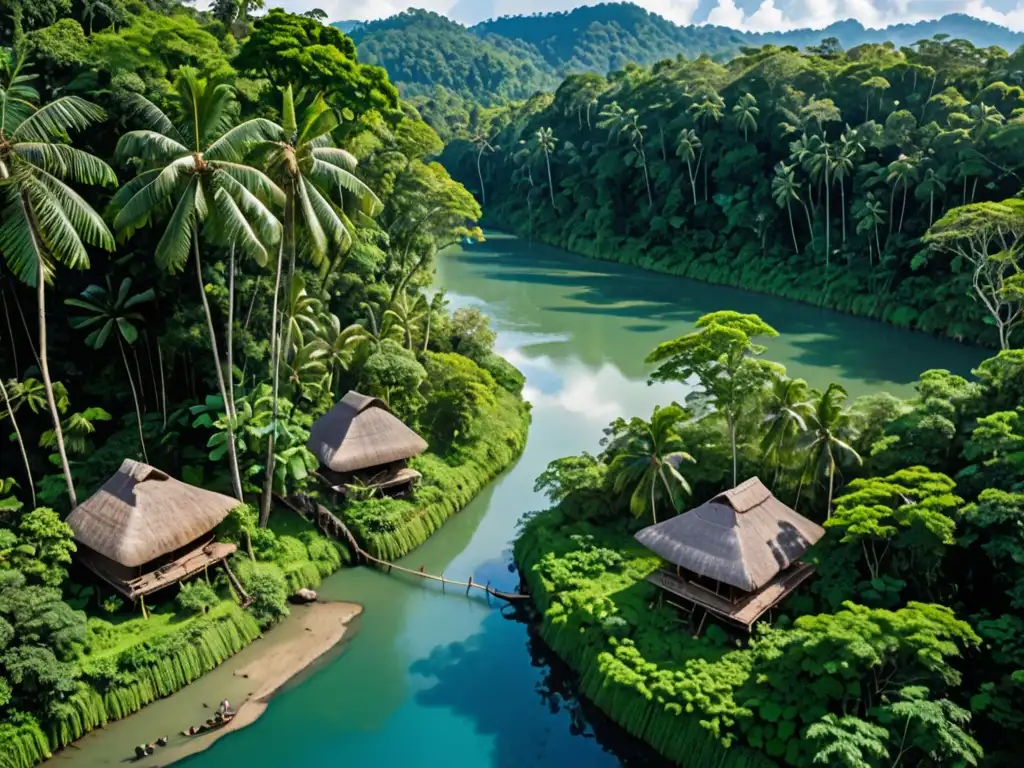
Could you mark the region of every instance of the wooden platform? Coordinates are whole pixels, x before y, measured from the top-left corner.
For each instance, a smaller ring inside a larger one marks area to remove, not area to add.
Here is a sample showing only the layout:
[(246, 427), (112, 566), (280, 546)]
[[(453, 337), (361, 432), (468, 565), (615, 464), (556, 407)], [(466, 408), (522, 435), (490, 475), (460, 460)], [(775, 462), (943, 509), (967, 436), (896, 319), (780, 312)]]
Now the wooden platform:
[(211, 542), (192, 550), (172, 561), (134, 579), (126, 581), (104, 568), (102, 562), (86, 553), (80, 554), (79, 561), (116, 590), (133, 602), (140, 597), (157, 591), (198, 573), (209, 567), (226, 559), (238, 549), (234, 544), (219, 542)]
[(374, 474), (357, 473), (343, 480), (338, 474), (322, 468), (314, 474), (334, 492), (343, 497), (348, 493), (348, 483), (362, 483), (367, 488), (382, 492), (386, 490), (412, 484), (422, 476), (417, 470), (407, 467), (401, 467), (394, 469), (382, 471)]
[(726, 621), (740, 626), (749, 631), (757, 620), (794, 590), (814, 573), (814, 567), (806, 563), (798, 562), (777, 575), (771, 582), (742, 600), (734, 603), (702, 586), (667, 570), (660, 570), (648, 575), (647, 580), (669, 593), (705, 610)]

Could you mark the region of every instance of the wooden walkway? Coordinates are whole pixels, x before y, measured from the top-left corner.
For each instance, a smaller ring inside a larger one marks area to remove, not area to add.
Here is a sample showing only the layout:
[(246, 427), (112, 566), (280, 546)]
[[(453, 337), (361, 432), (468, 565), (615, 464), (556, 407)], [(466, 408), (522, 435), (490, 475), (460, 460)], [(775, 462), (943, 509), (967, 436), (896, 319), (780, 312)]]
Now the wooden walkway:
[[(461, 581), (425, 572), (422, 567), (418, 570), (407, 568), (378, 558), (361, 548), (354, 536), (344, 523), (322, 504), (317, 503), (312, 522), (323, 532), (345, 542), (353, 553), (365, 562), (376, 564), (390, 573), (394, 571), (429, 580), (440, 582), (443, 590), (448, 585), (465, 589), (468, 596), (472, 589), (481, 590), (487, 594), (511, 603), (528, 599), (528, 595), (499, 591), (487, 584), (475, 582), (471, 575), (468, 581)], [(312, 516), (292, 501), (275, 493), (274, 496), (283, 504), (307, 520)]]

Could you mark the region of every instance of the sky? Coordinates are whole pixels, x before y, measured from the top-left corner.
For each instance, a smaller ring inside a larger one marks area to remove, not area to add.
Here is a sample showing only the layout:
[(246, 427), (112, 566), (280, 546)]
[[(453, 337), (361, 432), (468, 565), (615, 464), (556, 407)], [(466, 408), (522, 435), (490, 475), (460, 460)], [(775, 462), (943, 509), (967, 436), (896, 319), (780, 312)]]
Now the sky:
[[(638, 5), (680, 24), (712, 23), (751, 31), (777, 31), (803, 27), (822, 28), (835, 21), (853, 18), (870, 27), (882, 27), (892, 24), (934, 18), (950, 13), (963, 13), (1024, 32), (1024, 0), (632, 0)], [(597, 4), (598, 0), (268, 0), (268, 7), (282, 6), (287, 10), (301, 12), (316, 6), (323, 9), (331, 20), (351, 19), (366, 20), (386, 17), (402, 11), (411, 6), (436, 11), (462, 23), (471, 24), (496, 16), (567, 10), (583, 5)]]

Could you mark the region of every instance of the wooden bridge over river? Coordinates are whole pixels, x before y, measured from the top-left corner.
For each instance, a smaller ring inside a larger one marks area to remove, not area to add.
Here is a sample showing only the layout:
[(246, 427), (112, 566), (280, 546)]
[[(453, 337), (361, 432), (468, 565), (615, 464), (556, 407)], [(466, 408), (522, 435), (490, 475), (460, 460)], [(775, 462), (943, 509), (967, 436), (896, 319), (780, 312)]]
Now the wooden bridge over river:
[[(513, 603), (528, 599), (528, 595), (506, 592), (494, 589), (491, 585), (474, 581), (471, 574), (468, 581), (461, 581), (425, 572), (422, 566), (419, 570), (408, 568), (383, 560), (364, 550), (342, 520), (321, 504), (311, 500), (304, 505), (274, 493), (280, 502), (304, 518), (311, 521), (325, 534), (343, 541), (358, 560), (376, 565), (390, 573), (395, 571), (415, 577), (440, 582), (443, 590), (448, 586), (464, 588), (468, 596), (473, 589), (480, 590), (493, 597)], [(314, 509), (302, 509), (316, 504)]]

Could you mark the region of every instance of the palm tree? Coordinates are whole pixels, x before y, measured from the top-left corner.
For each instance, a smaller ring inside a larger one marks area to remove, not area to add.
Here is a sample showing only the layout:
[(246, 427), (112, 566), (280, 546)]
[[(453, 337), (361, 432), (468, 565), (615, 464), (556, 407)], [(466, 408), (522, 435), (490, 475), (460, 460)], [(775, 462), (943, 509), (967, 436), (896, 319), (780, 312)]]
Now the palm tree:
[(870, 98), (873, 92), (878, 91), (879, 105), (878, 103), (879, 113), (882, 109), (882, 94), (891, 87), (888, 80), (880, 76), (873, 76), (864, 82), (862, 86), (865, 90), (865, 123), (869, 118)]
[(430, 305), (423, 294), (417, 294), (413, 299), (407, 294), (402, 294), (383, 315), (392, 319), (397, 326), (403, 330), (404, 346), (411, 351), (414, 349), (413, 331), (429, 317)]
[(275, 427), (269, 432), (264, 487), (261, 499), (260, 523), (263, 527), (269, 519), (272, 484), (274, 473), (276, 425), (279, 411), (279, 388), (281, 356), (291, 347), (291, 324), (284, 332), (283, 348), (278, 309), (282, 277), (284, 245), (289, 249), (289, 266), (286, 284), (291, 288), (294, 278), (299, 230), (304, 234), (304, 252), (308, 254), (314, 267), (323, 267), (329, 251), (344, 252), (351, 246), (352, 237), (348, 220), (340, 206), (344, 192), (354, 197), (367, 215), (375, 215), (382, 207), (379, 198), (354, 174), (358, 161), (349, 153), (332, 145), (331, 132), (341, 123), (320, 94), (298, 114), (292, 89), (289, 84), (282, 93), (282, 125), (273, 127), (271, 137), (255, 145), (249, 159), (267, 168), (270, 177), (284, 192), (284, 230), (275, 270), (275, 284), (272, 307), (271, 348), (272, 370), (272, 423)]
[(748, 131), (756, 130), (757, 126), (756, 119), (760, 112), (758, 107), (756, 98), (750, 93), (744, 93), (733, 107), (731, 111), (738, 127), (742, 128), (744, 135), (744, 143), (748, 138)]
[(802, 447), (806, 452), (806, 459), (796, 502), (797, 505), (804, 482), (813, 482), (825, 475), (828, 479), (827, 516), (831, 517), (831, 506), (835, 485), (835, 474), (842, 459), (849, 459), (860, 465), (862, 458), (849, 443), (855, 432), (853, 418), (849, 410), (843, 407), (848, 393), (840, 385), (832, 383), (819, 398), (806, 418), (807, 427)]
[[(699, 169), (701, 160), (703, 156), (703, 149), (701, 141), (697, 133), (692, 129), (682, 129), (677, 139), (676, 154), (686, 163), (693, 199), (694, 206), (698, 205), (697, 200), (695, 182), (695, 174)], [(696, 170), (693, 168), (696, 163)]]
[(927, 197), (929, 201), (929, 228), (934, 220), (934, 201), (936, 193), (941, 194), (945, 191), (946, 185), (936, 173), (934, 168), (928, 168), (925, 173), (923, 179), (916, 189), (915, 196), (919, 198)]
[(629, 109), (625, 114), (620, 130), (630, 141), (633, 151), (641, 161), (649, 204), (653, 208), (653, 200), (648, 171), (648, 167), (644, 145), (644, 131), (647, 126), (639, 124), (639, 114), (633, 109)]
[(625, 110), (614, 100), (604, 108), (598, 115), (600, 119), (597, 124), (597, 128), (608, 129), (609, 133), (609, 140), (613, 135), (618, 136), (621, 134), (621, 127)]
[(220, 245), (235, 245), (262, 266), (268, 259), (267, 247), (281, 242), (281, 225), (268, 207), (272, 200), (283, 201), (284, 194), (267, 175), (242, 161), (252, 147), (275, 132), (276, 126), (264, 119), (253, 119), (229, 128), (234, 91), (226, 84), (212, 85), (190, 66), (180, 68), (173, 88), (181, 121), (176, 125), (159, 107), (143, 97), (136, 97), (138, 114), (150, 127), (125, 133), (118, 141), (116, 155), (124, 162), (138, 158), (140, 173), (114, 196), (111, 205), (115, 227), (124, 237), (151, 223), (166, 209), (174, 209), (154, 252), (157, 266), (168, 272), (183, 271), (189, 259), (190, 246), (207, 327), (218, 386), (228, 417), (228, 454), (235, 498), (243, 499), (233, 422), (236, 416), (228, 392), (203, 276), (200, 243), (201, 233)]
[(476, 151), (476, 165), (480, 185), (481, 197), (481, 205), (486, 207), (486, 193), (484, 181), (482, 174), (481, 162), (483, 154), (497, 151), (500, 147), (491, 144), (490, 140), (484, 132), (477, 132), (470, 140)]
[(110, 20), (114, 19), (115, 14), (110, 5), (102, 0), (83, 0), (82, 15), (83, 21), (87, 20), (88, 24), (87, 35), (92, 38), (93, 32), (93, 24), (95, 16), (99, 12)]
[(902, 184), (903, 188), (902, 203), (898, 231), (901, 232), (905, 213), (907, 191), (910, 181), (917, 179), (917, 170), (913, 159), (901, 153), (897, 160), (892, 162), (888, 167), (888, 173), (886, 181), (891, 185), (889, 233), (891, 233), (894, 216), (894, 200), (897, 188)]
[(130, 309), (154, 299), (155, 291), (151, 288), (138, 294), (131, 295), (132, 278), (124, 278), (115, 294), (108, 276), (106, 287), (93, 284), (82, 291), (79, 298), (65, 299), (65, 305), (85, 310), (90, 314), (86, 317), (71, 319), (70, 324), (75, 330), (97, 326), (85, 339), (86, 346), (96, 350), (102, 349), (113, 333), (116, 337), (132, 395), (136, 414), (138, 431), (143, 458), (148, 463), (148, 458), (143, 431), (141, 410), (136, 387), (125, 349), (125, 344), (132, 345), (138, 339), (138, 330), (134, 322), (142, 321), (142, 315)]
[(30, 84), (33, 76), (23, 73), (23, 62), (12, 63), (7, 54), (0, 50), (0, 182), (6, 189), (6, 205), (0, 216), (0, 248), (11, 271), (22, 281), (36, 289), (38, 303), (39, 363), (55, 433), (55, 441), (72, 508), (78, 505), (48, 365), (45, 285), (54, 279), (56, 262), (77, 270), (90, 267), (86, 244), (113, 251), (114, 239), (100, 215), (69, 185), (113, 185), (117, 180), (111, 168), (95, 156), (63, 143), (70, 132), (83, 130), (105, 118), (102, 109), (76, 96), (63, 96), (37, 109), (38, 94)]
[[(863, 233), (872, 230), (874, 231), (878, 257), (881, 261), (881, 246), (878, 228), (885, 220), (885, 213), (883, 207), (870, 191), (866, 197), (855, 210), (854, 214), (857, 222), (856, 232)], [(869, 251), (869, 266), (871, 263), (871, 241), (869, 235), (868, 239)]]
[[(793, 169), (780, 161), (775, 167), (774, 175), (771, 182), (771, 186), (773, 198), (779, 207), (786, 207), (795, 251), (800, 252), (798, 241), (796, 236), (791, 204), (794, 200), (803, 204), (798, 194)], [(809, 228), (810, 226), (809, 213), (807, 213)]]
[(833, 182), (832, 174), (834, 163), (831, 147), (828, 142), (817, 136), (812, 136), (809, 142), (810, 150), (810, 155), (808, 159), (812, 179), (817, 179), (820, 187), (823, 183), (825, 196), (824, 209), (825, 213), (826, 269), (829, 265), (831, 253), (830, 244), (830, 188)]
[(429, 306), (426, 313), (423, 352), (427, 352), (430, 338), (432, 319), (435, 314), (444, 312), (449, 303), (446, 295), (446, 291), (442, 288), (433, 294), (429, 302)]
[(833, 179), (839, 183), (841, 195), (841, 208), (842, 242), (845, 246), (847, 235), (846, 223), (845, 178), (853, 176), (853, 171), (864, 148), (856, 132), (849, 129), (841, 135), (839, 148), (833, 159)]
[(797, 436), (807, 429), (806, 420), (813, 406), (808, 385), (803, 379), (791, 379), (782, 374), (774, 374), (769, 389), (769, 400), (766, 405), (764, 418), (765, 430), (761, 442), (761, 449), (765, 460), (775, 462), (773, 487), (777, 486), (783, 462), (789, 452), (794, 448)]
[(694, 462), (693, 456), (683, 450), (683, 441), (677, 430), (678, 425), (687, 418), (687, 414), (680, 406), (674, 404), (661, 408), (656, 407), (649, 423), (637, 417), (627, 423), (621, 420), (606, 452), (611, 458), (608, 470), (615, 492), (620, 493), (631, 488), (630, 509), (634, 517), (642, 517), (649, 507), (653, 522), (657, 523), (656, 510), (657, 490), (661, 488), (678, 512), (677, 499), (679, 491), (690, 493), (690, 486), (677, 468), (684, 461)]
[(546, 163), (551, 204), (554, 210), (555, 201), (552, 174), (550, 160), (550, 154), (556, 150), (556, 141), (552, 129), (548, 127), (542, 127), (536, 131), (535, 136), (538, 148), (543, 152)]
[[(704, 133), (708, 121), (719, 122), (723, 115), (725, 107), (725, 101), (715, 91), (707, 91), (701, 101), (692, 103), (687, 109)], [(709, 163), (705, 160), (704, 167), (704, 193), (705, 203), (708, 199), (708, 181), (707, 176)]]

